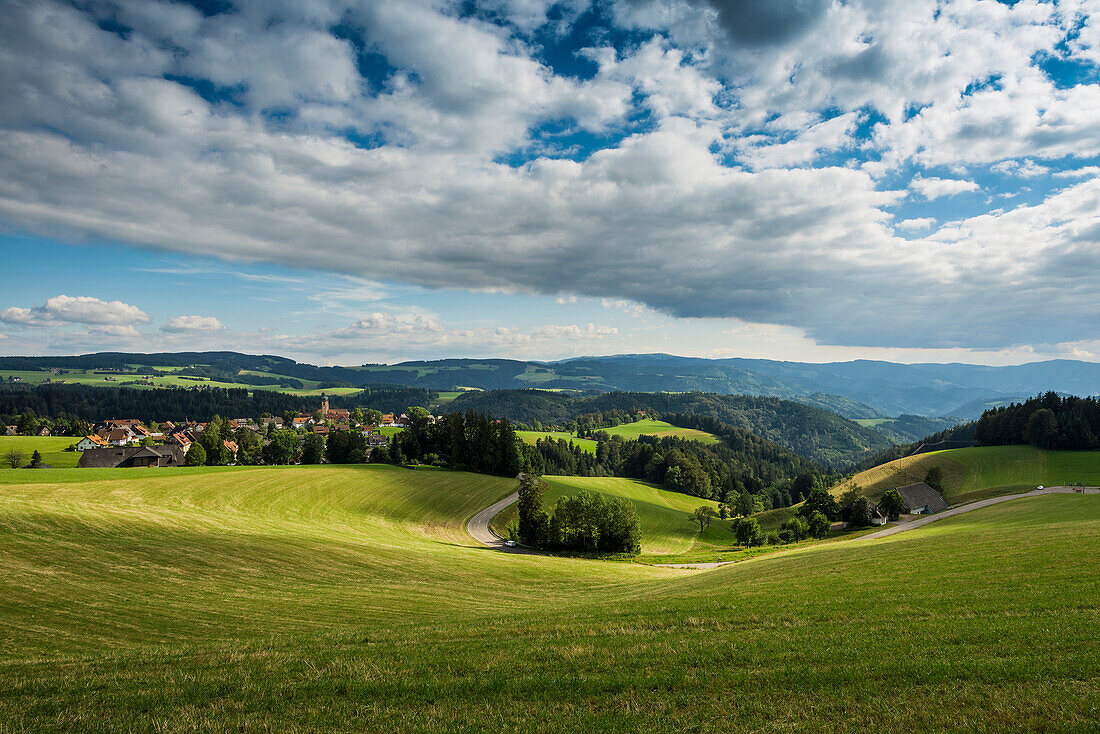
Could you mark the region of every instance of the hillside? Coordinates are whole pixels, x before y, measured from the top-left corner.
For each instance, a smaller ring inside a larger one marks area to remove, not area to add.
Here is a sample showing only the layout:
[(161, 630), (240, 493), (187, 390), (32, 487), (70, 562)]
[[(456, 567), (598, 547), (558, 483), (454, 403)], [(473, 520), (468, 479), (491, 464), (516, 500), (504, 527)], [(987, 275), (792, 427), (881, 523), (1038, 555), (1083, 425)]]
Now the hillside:
[[(590, 491), (628, 500), (634, 504), (638, 512), (643, 538), (642, 547), (643, 561), (646, 555), (675, 555), (691, 550), (699, 537), (698, 527), (689, 522), (689, 514), (698, 507), (704, 505), (717, 509), (716, 502), (662, 489), (648, 483), (622, 478), (544, 477), (549, 488), (543, 498), (544, 505), (549, 511), (560, 497), (584, 491)], [(725, 540), (725, 548), (734, 545), (728, 522), (720, 523), (716, 520), (706, 538), (719, 544)], [(517, 515), (518, 506), (514, 503), (495, 517), (491, 526), (499, 533), (504, 534)]]
[(882, 434), (822, 409), (781, 399), (690, 393), (684, 394), (608, 393), (580, 398), (564, 394), (527, 390), (523, 391), (494, 391), (465, 393), (449, 404), (448, 409), (458, 411), (474, 409), (522, 423), (564, 423), (584, 414), (616, 410), (630, 412), (641, 410), (655, 411), (667, 419), (672, 413), (708, 417), (753, 433), (788, 449), (811, 461), (833, 468), (845, 467), (889, 446), (890, 442)]
[[(587, 357), (551, 362), (498, 359), (455, 359), (403, 362), (399, 364), (319, 367), (271, 355), (243, 355), (231, 351), (146, 354), (106, 353), (65, 357), (0, 357), (0, 376), (52, 367), (77, 370), (153, 368), (175, 371), (199, 365), (229, 380), (235, 375), (268, 376), (277, 386), (280, 380), (298, 380), (306, 393), (325, 385), (329, 390), (378, 384), (397, 384), (441, 391), (463, 386), (487, 390), (536, 388), (577, 392), (704, 392), (757, 395), (790, 399), (830, 410), (849, 418), (872, 419), (910, 414), (929, 417), (954, 416), (963, 420), (976, 419), (985, 409), (1050, 390), (1083, 395), (1100, 393), (1100, 364), (1063, 360), (1003, 367), (957, 364), (901, 364), (863, 360), (822, 364), (753, 359), (701, 359), (660, 354)], [(177, 380), (169, 375), (158, 380)]]
[(894, 487), (922, 481), (930, 468), (937, 467), (943, 472), (944, 497), (952, 504), (1023, 489), (1032, 489), (1039, 485), (1050, 486), (1084, 482), (1091, 486), (1100, 485), (1100, 451), (1048, 451), (1026, 446), (995, 446), (956, 449), (927, 453), (893, 461), (856, 474), (853, 481), (874, 497)]
[(1100, 505), (1093, 497), (1061, 496), (1007, 503), (878, 542), (849, 541), (778, 553), (701, 574), (626, 563), (511, 555), (476, 547), (461, 529), (468, 516), (512, 490), (514, 482), (480, 476), (376, 467), (302, 467), (210, 470), (11, 472), (36, 483), (6, 483), (0, 501), (0, 718), (12, 731), (531, 731), (548, 730), (632, 732), (787, 730), (800, 732), (1089, 730), (1095, 720), (1100, 662), (1095, 640), (1095, 570), (1080, 560), (1100, 554)]

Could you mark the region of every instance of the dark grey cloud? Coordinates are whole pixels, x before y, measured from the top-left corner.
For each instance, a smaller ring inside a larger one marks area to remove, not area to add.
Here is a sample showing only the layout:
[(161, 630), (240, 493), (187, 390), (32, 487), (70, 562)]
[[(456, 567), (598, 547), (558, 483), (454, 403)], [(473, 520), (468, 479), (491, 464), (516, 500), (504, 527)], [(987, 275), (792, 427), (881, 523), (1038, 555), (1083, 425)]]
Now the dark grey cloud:
[(701, 0), (717, 11), (720, 25), (735, 43), (749, 47), (761, 47), (788, 43), (798, 38), (808, 31), (823, 18), (829, 5), (829, 0)]

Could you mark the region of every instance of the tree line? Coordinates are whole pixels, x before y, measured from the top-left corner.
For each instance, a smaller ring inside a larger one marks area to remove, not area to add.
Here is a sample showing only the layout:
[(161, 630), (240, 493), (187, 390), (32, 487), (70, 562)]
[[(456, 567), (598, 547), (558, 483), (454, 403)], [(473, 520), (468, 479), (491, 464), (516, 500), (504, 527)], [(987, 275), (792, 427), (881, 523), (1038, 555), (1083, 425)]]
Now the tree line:
[[(266, 415), (282, 415), (288, 412), (312, 413), (320, 408), (320, 396), (299, 396), (268, 390), (249, 391), (243, 388), (206, 388), (199, 390), (176, 388), (141, 389), (122, 387), (104, 387), (74, 384), (40, 385), (5, 384), (0, 387), (0, 418), (9, 426), (15, 417), (27, 413), (38, 418), (80, 420), (94, 423), (110, 418), (137, 418), (147, 423), (169, 420), (208, 421), (216, 415), (257, 418)], [(406, 405), (428, 404), (439, 395), (426, 389), (401, 387), (386, 388), (372, 387), (354, 395), (330, 397), (332, 407), (359, 407), (386, 412), (401, 412)]]
[(985, 411), (977, 423), (975, 437), (983, 445), (1002, 445), (1025, 444), (1047, 449), (1088, 450), (1100, 448), (1100, 403), (1093, 397), (1060, 396), (1052, 391), (1021, 402)]

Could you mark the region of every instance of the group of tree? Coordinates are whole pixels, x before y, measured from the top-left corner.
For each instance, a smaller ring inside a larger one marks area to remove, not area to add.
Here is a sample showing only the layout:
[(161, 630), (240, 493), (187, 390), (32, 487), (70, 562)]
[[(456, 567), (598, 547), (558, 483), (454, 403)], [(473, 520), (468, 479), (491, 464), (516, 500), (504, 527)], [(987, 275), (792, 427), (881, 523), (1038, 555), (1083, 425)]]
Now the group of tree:
[(13, 448), (7, 451), (4, 457), (4, 463), (13, 469), (24, 467), (24, 466), (35, 469), (42, 466), (43, 457), (37, 449), (32, 452), (29, 463), (26, 463), (26, 455), (22, 450)]
[(1047, 449), (1088, 450), (1100, 448), (1100, 401), (1092, 397), (1061, 396), (1051, 391), (1026, 401), (986, 411), (977, 423), (975, 438), (983, 446), (1025, 444)]
[[(40, 419), (73, 420), (95, 423), (107, 418), (137, 418), (147, 423), (168, 420), (208, 421), (216, 415), (235, 417), (281, 416), (287, 413), (311, 414), (320, 409), (320, 395), (300, 396), (270, 390), (210, 387), (205, 389), (104, 387), (75, 384), (28, 385), (6, 383), (0, 387), (0, 418), (9, 419), (28, 413)], [(372, 386), (352, 395), (330, 397), (330, 406), (394, 413), (409, 405), (426, 405), (437, 397), (436, 393), (421, 388)]]
[(91, 431), (92, 425), (87, 421), (67, 413), (62, 413), (55, 417), (39, 417), (33, 409), (28, 409), (18, 414), (0, 414), (0, 424), (6, 426), (11, 425), (15, 426), (18, 435), (27, 436), (35, 436), (44, 428), (49, 429), (51, 436), (83, 436)]
[(543, 497), (546, 487), (536, 474), (524, 474), (520, 477), (518, 518), (511, 530), (516, 541), (533, 548), (607, 554), (638, 554), (641, 547), (641, 534), (640, 523), (634, 505), (624, 500), (588, 491), (559, 498), (551, 513), (543, 507)]

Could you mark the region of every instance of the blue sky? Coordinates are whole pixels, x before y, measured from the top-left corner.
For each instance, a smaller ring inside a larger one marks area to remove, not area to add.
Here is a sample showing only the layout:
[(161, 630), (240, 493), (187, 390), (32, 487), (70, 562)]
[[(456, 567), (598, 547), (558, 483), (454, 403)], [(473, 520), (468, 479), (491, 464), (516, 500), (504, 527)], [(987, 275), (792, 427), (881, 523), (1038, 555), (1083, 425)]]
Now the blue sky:
[(468, 356), (554, 359), (586, 354), (649, 352), (822, 361), (857, 358), (1011, 363), (1056, 357), (1100, 359), (1100, 1), (575, 0), (207, 2), (21, 0), (4, 2), (0, 34), (0, 243), (6, 264), (0, 308), (0, 352), (10, 354), (219, 349), (274, 353), (325, 364)]

